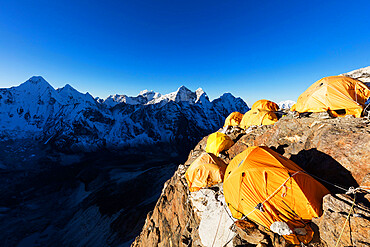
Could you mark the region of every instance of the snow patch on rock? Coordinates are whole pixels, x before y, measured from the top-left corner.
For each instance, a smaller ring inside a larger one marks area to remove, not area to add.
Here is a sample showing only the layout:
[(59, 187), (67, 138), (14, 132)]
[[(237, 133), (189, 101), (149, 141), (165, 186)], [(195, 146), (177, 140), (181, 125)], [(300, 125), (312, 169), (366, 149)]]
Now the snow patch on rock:
[(277, 221), (272, 224), (271, 223), (270, 229), (271, 231), (276, 233), (280, 235), (288, 235), (293, 234), (293, 232), (285, 222), (284, 222)]
[[(200, 222), (198, 230), (201, 241), (204, 246), (223, 246), (234, 236), (234, 232), (230, 230), (230, 228), (234, 221), (230, 218), (231, 213), (226, 205), (223, 193), (222, 186), (220, 186), (220, 191), (216, 193), (213, 189), (202, 189), (196, 192), (191, 192), (190, 199), (194, 207), (194, 209), (200, 219)], [(226, 246), (232, 246), (232, 242), (231, 242)]]
[(195, 92), (196, 94), (196, 98), (197, 96), (195, 103), (205, 103), (209, 102), (209, 98), (207, 94), (204, 92), (202, 88), (198, 88)]

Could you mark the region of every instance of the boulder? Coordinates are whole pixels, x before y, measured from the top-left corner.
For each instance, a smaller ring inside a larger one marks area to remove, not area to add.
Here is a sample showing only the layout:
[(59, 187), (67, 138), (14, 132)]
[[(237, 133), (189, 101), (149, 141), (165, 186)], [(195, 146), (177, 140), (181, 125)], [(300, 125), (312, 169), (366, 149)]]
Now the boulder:
[(253, 244), (268, 244), (268, 242), (265, 234), (261, 231), (258, 228), (254, 223), (249, 222), (245, 220), (239, 220), (235, 222), (235, 228), (236, 232), (240, 237), (240, 238), (248, 243)]
[[(345, 195), (337, 194), (335, 195), (326, 195), (323, 200), (323, 205), (324, 213), (321, 217), (311, 220), (320, 228), (320, 237), (326, 242), (328, 246), (335, 246), (340, 237), (340, 246), (352, 246), (361, 247), (370, 246), (370, 209), (359, 203), (355, 204), (352, 211), (351, 208), (353, 203), (353, 199)], [(347, 222), (346, 220), (350, 211), (351, 214)], [(344, 227), (344, 230), (342, 236), (339, 235)]]

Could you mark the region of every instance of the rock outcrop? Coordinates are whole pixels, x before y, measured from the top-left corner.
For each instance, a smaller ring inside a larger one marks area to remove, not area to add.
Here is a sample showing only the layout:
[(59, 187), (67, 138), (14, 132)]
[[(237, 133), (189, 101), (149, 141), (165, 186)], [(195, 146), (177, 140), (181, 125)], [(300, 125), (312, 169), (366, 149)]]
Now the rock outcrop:
[(319, 218), (313, 219), (313, 222), (320, 228), (320, 237), (326, 242), (328, 246), (335, 246), (336, 243), (341, 233), (343, 226), (344, 228), (343, 233), (340, 239), (342, 246), (369, 246), (370, 238), (370, 212), (369, 208), (359, 203), (356, 204), (349, 220), (346, 223), (346, 219), (351, 210), (353, 202), (352, 198), (340, 194), (335, 195), (326, 195), (323, 200), (324, 215)]
[(359, 80), (363, 82), (367, 85), (369, 86), (370, 84), (370, 66), (366, 67), (355, 70), (342, 74), (342, 75), (351, 77)]
[[(356, 194), (356, 203), (353, 207), (349, 221), (345, 223), (347, 216), (351, 210), (353, 199), (342, 190), (350, 187), (369, 186), (370, 168), (370, 121), (366, 119), (358, 119), (350, 117), (332, 119), (327, 114), (313, 114), (309, 117), (301, 118), (289, 115), (282, 118), (274, 125), (249, 128), (246, 132), (236, 129), (226, 132), (237, 142), (228, 150), (220, 155), (227, 164), (236, 155), (250, 146), (259, 145), (269, 146), (285, 156), (291, 159), (312, 175), (316, 176), (333, 193), (324, 197), (323, 204), (324, 213), (321, 217), (313, 220), (311, 226), (315, 233), (314, 239), (308, 246), (334, 246), (338, 240), (343, 227), (345, 228), (340, 240), (339, 246), (369, 246), (370, 211), (368, 197), (362, 193)], [(184, 175), (187, 168), (205, 149), (207, 137), (204, 137), (191, 152), (186, 163), (179, 166), (175, 174), (165, 185), (161, 195), (153, 211), (147, 215), (146, 222), (140, 235), (136, 239), (132, 246), (269, 246), (289, 246), (283, 238), (247, 221), (235, 221), (231, 216), (224, 202), (222, 190), (222, 184), (195, 192), (189, 192)], [(208, 235), (203, 232), (202, 225), (207, 224)]]

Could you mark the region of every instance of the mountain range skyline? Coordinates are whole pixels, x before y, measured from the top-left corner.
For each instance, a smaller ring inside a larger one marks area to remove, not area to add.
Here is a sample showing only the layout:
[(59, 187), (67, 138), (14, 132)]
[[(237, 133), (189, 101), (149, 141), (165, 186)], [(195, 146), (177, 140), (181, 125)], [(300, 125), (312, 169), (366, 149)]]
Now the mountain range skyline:
[(211, 101), (203, 90), (192, 91), (183, 86), (174, 92), (164, 95), (143, 91), (141, 95), (134, 97), (122, 95), (118, 97), (109, 97), (105, 100), (94, 99), (92, 95), (88, 93), (83, 94), (68, 84), (62, 88), (54, 89), (43, 77), (33, 77), (16, 87), (0, 88), (0, 140), (4, 141), (18, 139), (35, 139), (42, 145), (47, 145), (64, 152), (85, 152), (103, 149), (116, 149), (157, 144), (171, 144), (174, 148), (181, 144), (191, 146), (201, 136), (216, 130), (222, 125), (225, 118), (233, 111), (245, 112), (249, 110), (248, 106), (241, 98), (237, 98), (229, 93), (225, 93), (218, 98)]
[[(1, 89), (8, 89), (20, 86), (28, 81), (33, 80), (39, 80), (44, 81), (51, 87), (58, 91), (63, 90), (67, 91), (70, 90), (76, 91), (81, 94), (89, 95), (95, 100), (101, 103), (106, 103), (110, 101), (117, 102), (119, 101), (131, 104), (129, 102), (123, 101), (126, 98), (133, 98), (149, 94), (153, 96), (151, 104), (152, 103), (158, 103), (162, 97), (163, 98), (169, 97), (183, 88), (186, 90), (193, 91), (184, 85), (179, 86), (176, 91), (167, 92), (163, 93), (159, 92), (155, 92), (155, 91), (147, 88), (140, 90), (138, 94), (134, 95), (128, 95), (123, 93), (125, 92), (112, 94), (105, 97), (94, 96), (91, 92), (87, 91), (83, 93), (76, 89), (75, 86), (70, 83), (66, 83), (64, 86), (58, 87), (54, 87), (51, 82), (50, 82), (40, 75), (33, 75), (29, 79), (18, 85), (13, 85), (8, 87), (0, 88)], [(221, 96), (222, 95), (216, 96), (218, 97), (211, 99), (202, 87), (199, 87), (193, 92), (197, 94), (200, 93), (199, 98), (203, 93), (211, 101)], [(285, 99), (275, 103), (283, 104), (287, 101), (294, 101), (291, 99)], [(244, 99), (244, 97), (240, 97), (249, 105), (253, 105), (251, 104), (255, 103)], [(222, 94), (229, 93), (231, 92), (225, 92)], [(155, 102), (153, 99), (157, 99)], [(137, 103), (131, 103), (132, 105)], [(235, 96), (238, 97), (240, 96)]]

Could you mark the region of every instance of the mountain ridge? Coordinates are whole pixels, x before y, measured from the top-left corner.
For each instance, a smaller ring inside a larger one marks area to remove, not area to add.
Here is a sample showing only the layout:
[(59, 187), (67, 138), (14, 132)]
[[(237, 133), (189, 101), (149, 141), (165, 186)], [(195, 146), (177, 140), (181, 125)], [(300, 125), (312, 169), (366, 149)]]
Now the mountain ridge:
[(120, 149), (126, 146), (148, 145), (158, 143), (169, 143), (179, 146), (183, 143), (193, 144), (202, 136), (215, 130), (231, 112), (236, 111), (245, 112), (250, 109), (244, 101), (231, 95), (224, 95), (217, 99), (210, 101), (206, 93), (200, 88), (194, 92), (183, 86), (179, 87), (177, 91), (164, 95), (151, 91), (145, 90), (135, 97), (123, 95), (110, 96), (105, 100), (95, 99), (88, 93), (81, 93), (68, 84), (61, 88), (55, 89), (41, 76), (35, 76), (18, 86), (0, 89), (0, 140), (28, 138), (33, 138), (64, 152), (88, 152), (104, 148)]

